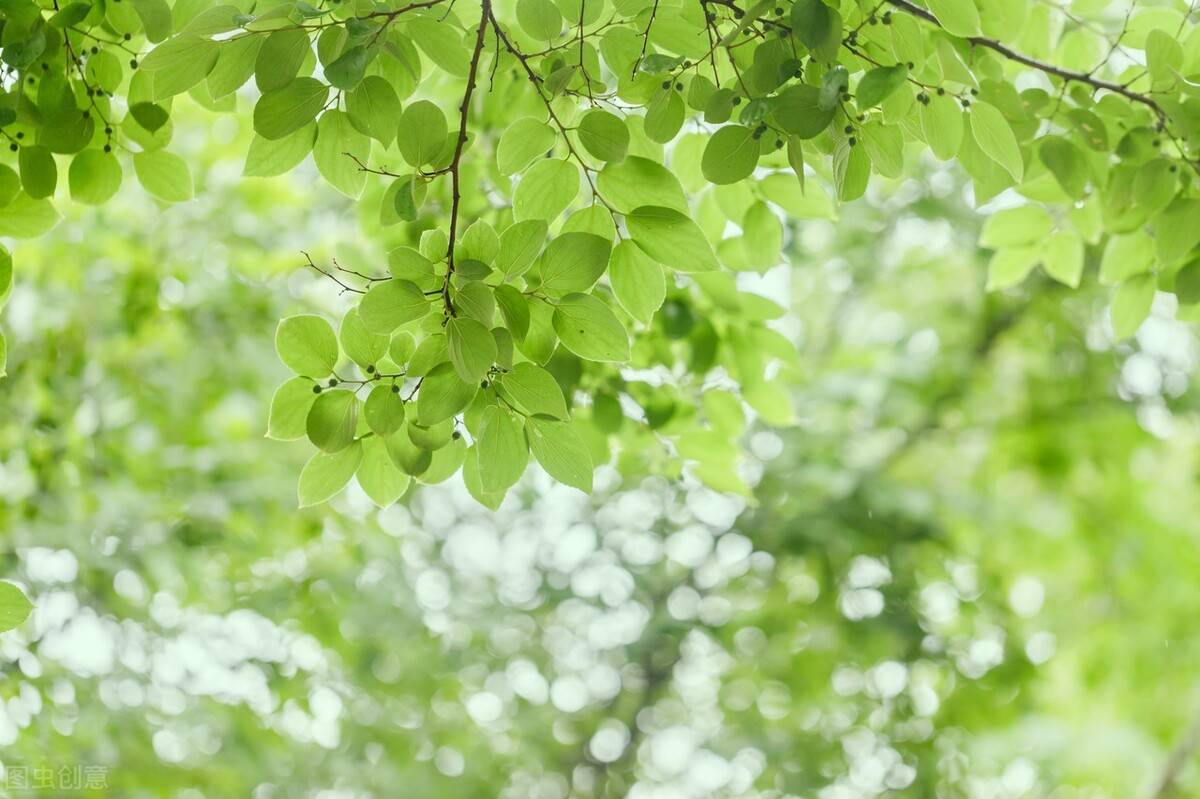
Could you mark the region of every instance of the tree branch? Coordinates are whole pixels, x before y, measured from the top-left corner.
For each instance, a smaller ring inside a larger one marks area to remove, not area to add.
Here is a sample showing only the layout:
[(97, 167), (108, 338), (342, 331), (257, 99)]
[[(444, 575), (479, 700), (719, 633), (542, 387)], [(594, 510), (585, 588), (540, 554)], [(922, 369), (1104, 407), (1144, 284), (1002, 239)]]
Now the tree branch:
[(447, 258), (447, 272), (442, 290), (443, 303), (447, 317), (453, 317), (455, 313), (450, 298), (450, 282), (455, 269), (454, 254), (461, 200), (461, 186), (460, 165), (468, 134), (468, 120), (471, 100), (476, 84), (478, 69), (484, 47), (486, 31), (491, 17), (491, 0), (481, 0), (481, 17), (477, 33), (476, 41), (469, 68), (466, 87), (460, 109), (460, 125), (454, 153), (448, 170), (452, 181), (452, 200)]
[[(1149, 108), (1161, 119), (1166, 116), (1158, 104), (1149, 97), (1120, 84), (1096, 78), (1088, 73), (1066, 69), (1023, 54), (996, 40), (981, 36), (965, 37), (970, 44), (992, 50), (1010, 60), (1062, 79), (1069, 82), (1076, 82), (1115, 93)], [(886, 0), (887, 3), (942, 28), (941, 24), (930, 11), (907, 0)]]

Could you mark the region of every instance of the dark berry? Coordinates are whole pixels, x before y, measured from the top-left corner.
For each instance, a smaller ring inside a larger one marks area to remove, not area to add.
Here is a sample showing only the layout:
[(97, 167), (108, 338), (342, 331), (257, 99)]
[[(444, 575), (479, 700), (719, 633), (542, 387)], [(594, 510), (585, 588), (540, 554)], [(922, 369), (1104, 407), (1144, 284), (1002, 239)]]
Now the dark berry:
[(132, 36), (129, 32), (125, 33), (123, 37), (125, 41), (127, 41), (131, 40)]
[(104, 152), (108, 153), (112, 151), (111, 145), (106, 144), (103, 148)]
[(314, 385), (313, 388), (313, 394), (317, 394), (321, 393), (322, 389), (319, 385)]
[(131, 68), (136, 69), (138, 65), (138, 63), (136, 59), (131, 59), (129, 63)]
[(18, 151), (19, 147), (16, 143), (11, 143), (9, 149), (14, 152)]
[(938, 87), (937, 92), (938, 96), (944, 96), (945, 94), (945, 89), (942, 87)]
[(736, 106), (737, 105), (741, 103), (741, 98), (737, 96), (735, 96), (732, 100), (732, 104)]
[(662, 90), (663, 89), (668, 89), (672, 86), (670, 81), (663, 81), (661, 85)]
[(848, 138), (848, 143), (851, 147), (856, 146), (857, 142), (857, 141), (856, 137), (852, 136)]
[(393, 384), (391, 388), (393, 393), (397, 393), (396, 394), (400, 393), (400, 386), (396, 384)]
[(481, 384), (481, 388), (488, 388), (490, 383), (486, 380), (482, 380), (480, 386)]
[(336, 387), (338, 384), (338, 380), (334, 378), (331, 378), (328, 382), (328, 386), (332, 388), (332, 387)]
[(681, 91), (684, 87), (682, 83), (683, 82), (676, 82), (675, 87), (675, 89)]
[(19, 141), (19, 139), (23, 139), (25, 134), (22, 132), (17, 132), (16, 137)]
[(456, 430), (452, 433), (452, 439), (456, 441), (460, 440), (462, 436), (460, 432)]
[(375, 372), (375, 366), (373, 365), (368, 365), (366, 368), (366, 372), (369, 374), (374, 374)]

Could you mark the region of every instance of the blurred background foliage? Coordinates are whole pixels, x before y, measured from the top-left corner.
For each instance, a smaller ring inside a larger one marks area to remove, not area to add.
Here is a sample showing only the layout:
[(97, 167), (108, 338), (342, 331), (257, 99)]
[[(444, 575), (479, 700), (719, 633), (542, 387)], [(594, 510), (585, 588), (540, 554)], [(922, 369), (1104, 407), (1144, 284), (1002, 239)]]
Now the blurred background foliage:
[(1200, 701), (1200, 647), (1191, 629), (1200, 610), (1195, 337), (1164, 294), (1134, 340), (1115, 346), (1106, 317), (1108, 291), (1091, 280), (1070, 294), (1043, 280), (998, 295), (983, 292), (987, 253), (974, 248), (980, 223), (956, 171), (928, 163), (917, 178), (874, 186), (864, 202), (791, 223), (787, 266), (740, 278), (744, 288), (791, 300), (789, 316), (772, 324), (797, 344), (800, 379), (787, 379), (799, 423), (782, 434), (751, 422), (739, 474), (755, 486), (755, 502), (719, 494), (692, 480), (628, 477), (606, 467), (591, 498), (531, 473), (495, 515), (474, 504), (457, 478), (380, 513), (356, 487), (327, 506), (297, 511), (294, 486), (305, 448), (263, 438), (269, 394), (285, 375), (271, 344), (277, 318), (314, 309), (335, 316), (344, 301), (329, 281), (302, 270), (301, 250), (368, 263), (385, 249), (305, 168), (286, 178), (242, 180), (239, 160), (251, 132), (225, 117), (177, 142), (197, 167), (199, 200), (165, 210), (131, 187), (103, 209), (74, 208), (50, 236), (14, 247), (18, 281), (2, 322), (10, 342), (9, 378), (0, 382), (0, 510), (5, 570), (38, 605), (30, 622), (0, 639), (0, 756), (5, 767), (103, 766), (108, 788), (71, 794), (134, 797), (878, 797), (1135, 797), (1198, 795), (1194, 721)]

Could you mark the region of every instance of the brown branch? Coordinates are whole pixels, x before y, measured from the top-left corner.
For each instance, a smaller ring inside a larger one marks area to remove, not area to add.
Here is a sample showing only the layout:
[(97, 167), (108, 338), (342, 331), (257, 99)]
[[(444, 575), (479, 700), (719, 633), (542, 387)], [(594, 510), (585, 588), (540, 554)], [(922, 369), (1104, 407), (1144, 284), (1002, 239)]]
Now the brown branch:
[[(981, 36), (964, 37), (973, 45), (992, 50), (1010, 60), (1060, 78), (1069, 82), (1076, 82), (1118, 94), (1130, 100), (1148, 106), (1160, 119), (1166, 116), (1159, 105), (1149, 97), (1120, 84), (1096, 78), (1088, 73), (1066, 69), (1031, 57), (1016, 51), (999, 41)], [(941, 24), (930, 11), (907, 0), (885, 0), (890, 4), (941, 28)]]
[(476, 84), (478, 69), (484, 47), (486, 31), (491, 17), (491, 0), (481, 0), (481, 18), (477, 32), (476, 41), (469, 68), (466, 87), (460, 109), (460, 125), (455, 148), (451, 163), (448, 169), (452, 179), (452, 200), (447, 258), (447, 272), (442, 289), (443, 303), (447, 317), (453, 317), (455, 313), (450, 297), (450, 282), (455, 269), (454, 254), (459, 217), (461, 194), (460, 165), (468, 134), (468, 120), (471, 100)]
[(302, 255), (306, 258), (307, 265), (325, 276), (342, 288), (342, 293), (350, 292), (361, 294), (366, 294), (364, 290), (352, 287), (343, 282), (332, 273), (316, 265), (308, 253), (302, 251)]

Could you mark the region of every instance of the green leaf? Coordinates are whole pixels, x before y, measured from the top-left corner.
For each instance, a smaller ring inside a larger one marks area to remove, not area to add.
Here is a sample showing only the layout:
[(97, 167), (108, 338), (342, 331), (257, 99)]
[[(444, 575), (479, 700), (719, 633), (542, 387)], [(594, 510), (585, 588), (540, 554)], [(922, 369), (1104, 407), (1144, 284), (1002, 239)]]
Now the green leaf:
[(320, 449), (326, 452), (336, 452), (349, 446), (354, 440), (358, 422), (359, 402), (355, 394), (349, 391), (339, 390), (327, 390), (316, 396), (306, 418), (306, 433), (311, 442)]
[(929, 95), (927, 103), (922, 104), (919, 110), (919, 116), (924, 137), (934, 155), (942, 161), (956, 157), (961, 149), (964, 132), (963, 114), (958, 102), (949, 96)]
[(1150, 312), (1157, 285), (1155, 277), (1150, 274), (1139, 274), (1124, 280), (1117, 288), (1114, 294), (1111, 307), (1111, 318), (1116, 340), (1122, 340), (1133, 336)]
[(1083, 242), (1076, 233), (1069, 231), (1057, 231), (1046, 242), (1043, 254), (1043, 269), (1051, 278), (1072, 288), (1078, 288), (1083, 271), (1085, 251)]
[(524, 472), (528, 462), (529, 449), (522, 420), (507, 410), (494, 406), (489, 406), (483, 412), (480, 433), (476, 443), (480, 484), (485, 493), (503, 492), (516, 483)]
[(306, 436), (308, 413), (318, 396), (314, 391), (315, 384), (310, 378), (294, 377), (286, 381), (275, 391), (270, 406), (266, 437), (277, 440), (295, 440)]
[(781, 254), (784, 232), (782, 223), (776, 215), (765, 202), (760, 201), (753, 204), (747, 211), (741, 225), (743, 232), (742, 241), (745, 258), (745, 265), (761, 273), (765, 272), (781, 263)]
[(852, 145), (847, 139), (839, 141), (833, 157), (834, 179), (838, 199), (844, 202), (855, 200), (862, 196), (869, 182), (871, 163), (865, 147)]
[(1200, 218), (1200, 200), (1192, 199), (1177, 199), (1154, 223), (1154, 229), (1158, 258), (1164, 265), (1171, 265), (1192, 251), (1200, 242), (1200, 225), (1195, 224), (1195, 220)]
[(470, 54), (463, 42), (460, 29), (439, 18), (443, 16), (440, 11), (436, 16), (418, 17), (410, 17), (408, 23), (408, 30), (417, 46), (440, 68), (455, 77), (463, 78), (467, 77), (470, 60)]
[(154, 48), (139, 64), (138, 69), (154, 73), (153, 82), (152, 100), (156, 102), (185, 92), (206, 78), (218, 61), (220, 44), (214, 40), (192, 36), (181, 35), (165, 41)]
[(329, 110), (322, 115), (317, 124), (317, 139), (313, 149), (313, 159), (320, 173), (335, 189), (351, 198), (358, 198), (366, 184), (367, 175), (348, 153), (357, 157), (359, 161), (365, 163), (371, 147), (369, 139), (354, 129), (346, 113), (338, 110)]
[(1089, 168), (1087, 160), (1082, 151), (1073, 143), (1061, 137), (1047, 136), (1041, 140), (1038, 153), (1043, 163), (1066, 194), (1073, 199), (1079, 200), (1085, 196), (1089, 179)]
[(130, 108), (130, 113), (141, 127), (152, 133), (163, 127), (169, 120), (169, 112), (159, 104), (143, 102), (133, 104)]
[(303, 508), (324, 502), (340, 492), (354, 475), (363, 457), (363, 445), (356, 440), (353, 444), (335, 453), (317, 452), (305, 465), (300, 476), (298, 490), (299, 505)]
[(366, 48), (361, 45), (356, 45), (347, 49), (335, 60), (324, 68), (325, 79), (336, 88), (348, 91), (355, 89), (363, 79), (369, 60)]
[(519, 25), (530, 36), (537, 41), (548, 42), (557, 37), (563, 30), (563, 15), (551, 0), (517, 0), (516, 7), (516, 14)]
[(580, 188), (579, 170), (575, 164), (565, 160), (545, 159), (537, 162), (525, 172), (517, 186), (513, 196), (513, 213), (516, 220), (539, 219), (550, 221), (561, 215), (575, 198)]
[(430, 450), (419, 447), (414, 444), (406, 431), (413, 428), (410, 424), (404, 429), (383, 440), (388, 454), (395, 466), (406, 475), (421, 476), (430, 466), (433, 459), (433, 454)]
[(578, 356), (587, 360), (606, 362), (624, 362), (630, 358), (630, 349), (627, 332), (607, 305), (592, 295), (579, 293), (568, 295), (554, 306), (553, 327), (565, 347)]
[(660, 263), (682, 272), (701, 272), (718, 270), (719, 266), (704, 234), (692, 219), (683, 214), (668, 208), (643, 206), (627, 216), (625, 221), (632, 239), (643, 252)]
[(141, 20), (145, 31), (147, 40), (152, 43), (157, 43), (166, 39), (171, 33), (173, 29), (172, 11), (166, 0), (131, 0), (134, 8)]
[(0, 212), (0, 235), (19, 239), (39, 237), (53, 228), (61, 218), (48, 200), (31, 198), (28, 194), (22, 191)]
[(512, 278), (525, 273), (532, 265), (545, 244), (548, 231), (546, 219), (531, 219), (516, 222), (504, 230), (499, 236), (499, 250), (496, 261), (496, 268), (507, 278)]
[(971, 106), (970, 120), (972, 133), (983, 152), (993, 159), (1012, 176), (1013, 180), (1019, 183), (1023, 179), (1024, 165), (1021, 152), (1011, 126), (998, 109), (988, 103), (978, 102)]
[(673, 88), (657, 90), (646, 110), (643, 126), (645, 134), (654, 142), (665, 143), (674, 139), (683, 125), (686, 109), (682, 95)]
[(543, 122), (533, 117), (523, 117), (511, 123), (501, 136), (496, 148), (496, 160), (499, 171), (504, 175), (512, 175), (524, 169), (535, 159), (546, 155), (554, 145), (556, 138), (555, 131)]
[(47, 22), (49, 26), (60, 29), (65, 29), (76, 25), (84, 20), (91, 11), (91, 4), (83, 2), (77, 2), (63, 6), (57, 13), (53, 14)]
[(453, 304), (459, 315), (469, 317), (489, 327), (493, 323), (495, 312), (495, 301), (493, 289), (488, 285), (479, 280), (467, 280), (461, 284), (457, 291), (453, 293)]
[(283, 89), (264, 94), (255, 105), (253, 113), (253, 126), (256, 133), (268, 140), (278, 140), (304, 127), (314, 120), (324, 105), (328, 96), (328, 86), (310, 77), (302, 77), (294, 80)]
[(54, 157), (48, 148), (38, 145), (20, 147), (18, 157), (21, 179), (26, 194), (33, 199), (44, 199), (53, 195), (57, 184), (57, 168)]
[(312, 151), (316, 136), (316, 124), (309, 123), (294, 132), (276, 140), (267, 139), (257, 134), (252, 138), (243, 171), (243, 177), (271, 177), (285, 174), (303, 161)]
[(166, 202), (180, 202), (192, 200), (194, 193), (191, 174), (185, 162), (175, 154), (164, 151), (135, 153), (133, 157), (134, 167), (140, 183), (149, 193)]
[(793, 34), (810, 50), (816, 49), (834, 35), (833, 24), (833, 16), (829, 7), (821, 0), (796, 0), (791, 9), (790, 17)]
[(607, 162), (619, 162), (625, 159), (629, 150), (630, 136), (628, 127), (625, 122), (615, 115), (601, 109), (593, 109), (584, 113), (580, 119), (577, 132), (581, 145), (594, 157)]
[(332, 373), (338, 359), (338, 344), (332, 325), (321, 317), (314, 315), (296, 315), (281, 320), (276, 331), (275, 343), (277, 352), (283, 364), (297, 374), (315, 379), (326, 377)]
[(526, 361), (515, 365), (510, 373), (497, 377), (493, 384), (501, 397), (525, 415), (543, 415), (562, 420), (569, 418), (567, 408), (561, 387), (546, 370)]
[(417, 400), (417, 409), (418, 419), (422, 425), (431, 426), (452, 418), (468, 406), (479, 390), (479, 382), (465, 382), (451, 363), (443, 362), (429, 371), (422, 381)]
[(868, 71), (859, 82), (856, 90), (855, 101), (858, 108), (864, 110), (879, 104), (889, 97), (904, 84), (908, 76), (907, 66), (902, 65), (877, 67)]
[(597, 188), (602, 197), (621, 213), (629, 213), (640, 206), (651, 205), (670, 208), (683, 213), (689, 212), (689, 206), (679, 179), (661, 164), (647, 158), (629, 155), (623, 162), (607, 164), (596, 177)]
[(539, 464), (550, 476), (559, 482), (579, 489), (587, 493), (592, 492), (593, 466), (588, 448), (575, 430), (566, 422), (547, 420), (531, 417), (526, 420), (526, 431), (530, 449)]
[(448, 131), (446, 119), (442, 111), (432, 102), (423, 100), (411, 104), (402, 112), (397, 140), (397, 144), (405, 161), (413, 167), (420, 167), (431, 163), (439, 157), (446, 146)]
[(829, 70), (823, 75), (818, 93), (818, 108), (823, 111), (830, 112), (836, 109), (848, 87), (848, 72), (845, 67), (839, 65)]
[(217, 62), (207, 77), (207, 83), (209, 94), (214, 100), (218, 100), (240, 89), (249, 79), (254, 72), (257, 57), (264, 41), (263, 37), (255, 35), (244, 35), (222, 42)]
[(979, 12), (973, 0), (928, 0), (927, 4), (941, 25), (947, 32), (960, 37), (969, 37), (976, 36), (981, 33)]
[(357, 364), (364, 369), (374, 366), (388, 354), (390, 340), (388, 335), (369, 331), (357, 310), (350, 310), (344, 316), (339, 331), (339, 340), (343, 351)]
[(102, 205), (115, 195), (122, 183), (122, 169), (115, 156), (100, 150), (84, 150), (76, 155), (72, 160), (68, 175), (68, 179), (72, 200), (89, 205)]
[(816, 87), (805, 84), (795, 84), (780, 92), (772, 105), (771, 113), (776, 124), (785, 131), (802, 139), (810, 139), (819, 135), (828, 128), (833, 119), (835, 111), (831, 109), (823, 109), (820, 105), (820, 92)]
[(495, 288), (494, 295), (506, 327), (517, 341), (524, 340), (530, 324), (530, 314), (528, 302), (520, 290), (509, 284), (503, 284)]
[(398, 391), (391, 385), (380, 384), (374, 387), (368, 396), (364, 406), (364, 417), (368, 426), (377, 436), (386, 437), (390, 436), (400, 429), (405, 420), (405, 404)]
[(1136, 275), (1150, 271), (1154, 262), (1154, 243), (1144, 231), (1139, 230), (1126, 235), (1114, 235), (1109, 238), (1101, 258), (1099, 280), (1102, 285), (1114, 285)]
[(450, 358), (460, 377), (467, 382), (479, 382), (485, 377), (496, 360), (497, 352), (496, 344), (489, 328), (474, 319), (462, 316), (449, 319), (447, 326), (447, 345)]
[(0, 333), (0, 377), (7, 377), (7, 342), (4, 336)]
[(1046, 239), (1053, 229), (1055, 223), (1043, 207), (1033, 205), (1025, 205), (1001, 210), (986, 218), (980, 237), (979, 245), (986, 248), (995, 248), (1029, 244)]
[(604, 273), (609, 261), (610, 249), (609, 241), (601, 237), (586, 233), (565, 233), (551, 241), (546, 248), (539, 264), (540, 288), (543, 293), (554, 297), (573, 292), (585, 291), (593, 286)]
[(18, 174), (9, 166), (0, 164), (0, 208), (9, 205), (16, 197), (21, 190), (21, 182)]
[(359, 132), (379, 141), (387, 147), (395, 138), (402, 114), (401, 103), (395, 91), (387, 80), (377, 75), (369, 75), (362, 79), (361, 83), (346, 96), (346, 108), (351, 122)]
[(33, 608), (32, 604), (23, 592), (13, 583), (6, 581), (0, 581), (0, 632), (5, 632), (13, 629), (25, 621)]
[(254, 71), (256, 84), (262, 93), (278, 91), (286, 87), (296, 79), (306, 57), (311, 56), (311, 45), (307, 31), (299, 28), (291, 28), (273, 31), (269, 33), (257, 54)]
[(1, 309), (10, 297), (13, 285), (13, 262), (10, 252), (2, 245), (0, 245), (0, 307)]
[(609, 277), (615, 297), (630, 315), (644, 324), (649, 324), (654, 314), (662, 305), (665, 298), (666, 282), (662, 266), (648, 256), (631, 240), (622, 240), (613, 251), (609, 267)]
[(705, 178), (712, 183), (720, 185), (736, 183), (750, 176), (756, 168), (761, 150), (760, 138), (753, 129), (737, 125), (730, 125), (721, 128), (710, 138), (705, 148), (702, 160), (702, 171)]
[(379, 508), (386, 508), (399, 500), (412, 481), (410, 477), (399, 470), (391, 456), (383, 439), (376, 436), (368, 436), (362, 440), (363, 455), (356, 472), (357, 481), (364, 492)]
[(394, 279), (374, 284), (363, 297), (359, 306), (359, 313), (368, 330), (383, 334), (390, 334), (401, 326), (425, 317), (432, 307), (430, 301), (415, 284), (407, 280)]
[(1142, 164), (1134, 178), (1132, 189), (1132, 196), (1135, 204), (1149, 215), (1156, 215), (1165, 209), (1174, 199), (1178, 190), (1177, 166), (1166, 159), (1160, 158)]
[(986, 289), (992, 291), (1011, 287), (1023, 282), (1041, 258), (1041, 250), (1037, 247), (1025, 246), (998, 250), (989, 261)]

